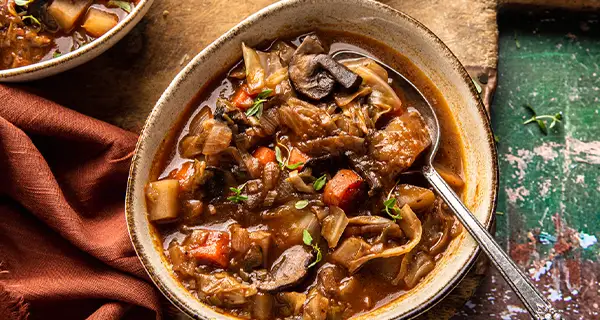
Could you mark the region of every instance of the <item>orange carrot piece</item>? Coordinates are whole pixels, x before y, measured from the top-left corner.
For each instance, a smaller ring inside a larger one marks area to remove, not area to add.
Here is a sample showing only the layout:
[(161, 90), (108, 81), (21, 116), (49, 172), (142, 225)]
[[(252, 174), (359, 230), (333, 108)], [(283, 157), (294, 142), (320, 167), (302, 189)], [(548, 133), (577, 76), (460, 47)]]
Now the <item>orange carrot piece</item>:
[[(310, 157), (302, 152), (298, 149), (296, 148), (292, 148), (290, 152), (290, 153), (288, 161), (288, 165), (293, 165), (299, 163), (307, 164), (306, 163), (309, 159), (310, 161)], [(302, 165), (297, 168), (298, 171), (301, 171), (303, 167), (303, 165)]]
[(355, 199), (360, 192), (363, 184), (363, 179), (356, 173), (350, 170), (342, 169), (336, 173), (336, 175), (329, 181), (327, 183), (324, 190), (324, 202), (329, 205), (337, 206), (345, 210)]
[(265, 147), (259, 147), (254, 151), (253, 155), (258, 161), (263, 166), (271, 162), (276, 162), (276, 155), (274, 151), (269, 148)]
[(200, 263), (205, 263), (214, 264), (224, 268), (227, 267), (229, 261), (230, 243), (229, 234), (226, 232), (210, 230), (196, 230), (192, 235), (191, 243), (189, 244), (188, 253)]
[(186, 191), (190, 186), (191, 180), (191, 176), (195, 174), (194, 161), (188, 161), (183, 164), (180, 169), (175, 169), (170, 172), (168, 176), (169, 178), (178, 180), (180, 185), (180, 191)]
[(232, 101), (233, 105), (242, 110), (245, 110), (249, 108), (253, 105), (254, 101), (253, 97), (248, 93), (248, 88), (246, 84), (244, 84), (237, 90), (232, 99)]

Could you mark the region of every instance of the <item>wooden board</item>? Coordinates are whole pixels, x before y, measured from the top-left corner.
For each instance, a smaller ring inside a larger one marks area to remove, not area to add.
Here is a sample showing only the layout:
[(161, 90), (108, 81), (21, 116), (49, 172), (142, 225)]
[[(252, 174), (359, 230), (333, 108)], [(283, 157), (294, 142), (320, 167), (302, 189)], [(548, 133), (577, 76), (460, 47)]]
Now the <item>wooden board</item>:
[[(600, 319), (600, 246), (597, 241), (600, 237), (600, 72), (600, 23), (597, 15), (576, 13), (565, 14), (564, 10), (546, 12), (512, 11), (503, 12), (499, 17), (500, 40), (499, 82), (491, 113), (494, 130), (499, 139), (498, 147), (500, 163), (500, 195), (497, 219), (497, 238), (515, 261), (530, 275), (536, 285), (555, 306), (563, 310), (567, 319)], [(513, 319), (529, 319), (523, 307), (497, 272), (493, 270), (457, 318), (482, 319), (500, 318)], [(564, 113), (564, 123), (544, 137), (535, 123), (526, 126), (522, 123), (531, 115), (523, 105), (530, 104), (540, 114)]]

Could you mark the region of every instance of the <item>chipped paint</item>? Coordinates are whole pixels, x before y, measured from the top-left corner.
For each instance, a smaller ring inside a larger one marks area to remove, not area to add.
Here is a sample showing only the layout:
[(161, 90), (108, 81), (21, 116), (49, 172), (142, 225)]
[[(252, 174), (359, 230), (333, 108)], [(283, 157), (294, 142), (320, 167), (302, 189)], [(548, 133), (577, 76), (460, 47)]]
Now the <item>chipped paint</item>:
[[(530, 274), (532, 274), (532, 279), (538, 281), (539, 281), (541, 276), (546, 274), (549, 271), (553, 264), (552, 261), (546, 261), (546, 262), (542, 267), (537, 270), (533, 269), (533, 268), (531, 269), (530, 270)], [(532, 272), (531, 272), (532, 270), (534, 271)]]
[(562, 300), (562, 293), (559, 291), (553, 288), (550, 288), (548, 291), (549, 295), (548, 293), (547, 297), (550, 301), (555, 302), (559, 300)]
[(511, 204), (516, 204), (517, 200), (522, 201), (524, 201), (526, 197), (530, 195), (530, 191), (523, 186), (519, 186), (519, 187), (512, 189), (514, 188), (505, 188), (508, 200)]
[(518, 150), (519, 155), (506, 154), (505, 158), (513, 167), (516, 166), (516, 170), (515, 174), (519, 180), (523, 180), (525, 176), (527, 168), (527, 163), (531, 161), (532, 155), (526, 150)]
[(538, 237), (540, 243), (545, 244), (553, 244), (556, 242), (557, 238), (554, 236), (544, 231), (541, 231)]
[[(507, 213), (497, 217), (497, 238), (516, 263), (524, 270), (544, 296), (552, 300), (554, 306), (563, 311), (566, 319), (600, 319), (600, 215), (597, 210), (600, 205), (600, 124), (599, 118), (600, 42), (600, 20), (586, 21), (586, 34), (578, 31), (582, 15), (529, 13), (515, 12), (499, 14), (500, 34), (500, 58), (498, 87), (491, 110), (491, 117), (495, 132), (501, 139), (498, 148), (500, 163), (500, 193), (498, 210)], [(452, 319), (530, 319), (528, 314), (509, 309), (511, 305), (523, 308), (518, 299), (496, 270), (491, 270), (484, 283), (458, 317)], [(564, 120), (544, 136), (536, 125), (524, 126), (523, 122), (529, 115), (523, 107), (529, 103), (541, 114), (564, 113)], [(520, 38), (521, 49), (514, 48), (514, 34)], [(571, 32), (570, 39), (564, 36)]]
[(540, 157), (546, 162), (555, 160), (559, 155), (559, 153), (554, 149), (556, 148), (560, 148), (561, 144), (554, 142), (546, 142), (541, 145), (534, 148), (533, 151), (534, 154)]
[(552, 183), (550, 179), (546, 179), (539, 183), (539, 188), (540, 196), (545, 196), (549, 193)]
[(566, 139), (569, 146), (569, 152), (574, 155), (573, 159), (578, 162), (581, 162), (589, 164), (600, 164), (600, 141), (594, 141), (586, 142), (576, 139), (572, 137), (567, 137)]
[(587, 234), (582, 232), (580, 232), (579, 235), (579, 242), (580, 246), (584, 249), (586, 249), (592, 246), (597, 243), (597, 239), (596, 236)]

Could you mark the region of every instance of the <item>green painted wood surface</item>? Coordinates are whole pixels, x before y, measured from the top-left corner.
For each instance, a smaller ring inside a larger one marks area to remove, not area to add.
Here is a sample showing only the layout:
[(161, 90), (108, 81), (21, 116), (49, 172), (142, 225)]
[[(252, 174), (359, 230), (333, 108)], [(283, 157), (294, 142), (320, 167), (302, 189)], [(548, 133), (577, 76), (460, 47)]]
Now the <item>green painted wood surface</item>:
[[(494, 130), (499, 140), (500, 188), (496, 237), (522, 268), (526, 271), (555, 306), (564, 310), (569, 319), (598, 319), (600, 310), (600, 258), (600, 245), (596, 242), (600, 237), (600, 26), (597, 16), (559, 12), (546, 13), (502, 12), (499, 18), (500, 41), (499, 64), (499, 82), (491, 113)], [(524, 309), (496, 271), (492, 271), (473, 299), (463, 309), (459, 317), (521, 319), (529, 319)], [(535, 124), (523, 125), (523, 121), (531, 116), (523, 104), (530, 104), (540, 114), (564, 113), (565, 122), (545, 136)]]

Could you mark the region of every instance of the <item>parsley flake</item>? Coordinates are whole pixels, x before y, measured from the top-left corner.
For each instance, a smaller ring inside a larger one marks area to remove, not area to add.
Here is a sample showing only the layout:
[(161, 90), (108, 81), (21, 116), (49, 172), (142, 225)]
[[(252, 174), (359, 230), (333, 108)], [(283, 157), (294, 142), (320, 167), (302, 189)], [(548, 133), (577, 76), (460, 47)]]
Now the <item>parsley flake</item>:
[(289, 165), (291, 164), (286, 164), (286, 167), (291, 170), (295, 170), (296, 169), (304, 164), (304, 162), (299, 162), (294, 164)]
[(396, 198), (392, 197), (391, 197), (393, 190), (397, 187), (399, 180), (393, 188), (392, 188), (388, 194), (386, 199), (383, 204), (384, 204), (384, 209), (381, 211), (385, 211), (393, 220), (395, 222), (402, 219), (401, 213), (401, 209), (397, 206), (397, 202)]
[(314, 190), (318, 191), (322, 189), (324, 186), (326, 182), (327, 178), (325, 174), (324, 174), (316, 180), (313, 184), (313, 186)]
[(550, 119), (552, 120), (549, 126), (550, 130), (551, 129), (556, 126), (557, 123), (562, 122), (563, 118), (562, 112), (559, 112), (553, 115), (537, 115), (533, 107), (528, 104), (524, 106), (532, 113), (532, 117), (522, 123), (526, 125), (533, 122), (536, 122), (538, 126), (544, 135), (548, 135), (548, 129), (546, 123), (543, 119)]
[[(294, 170), (298, 168), (303, 165), (304, 165), (304, 162), (299, 162), (294, 164), (290, 164), (288, 163), (289, 159), (289, 156), (285, 161), (283, 158), (281, 149), (277, 146), (276, 145), (275, 150), (276, 159), (278, 163), (280, 168), (284, 168), (284, 167), (290, 170)], [(280, 145), (285, 149), (288, 155), (290, 154), (290, 153), (289, 149), (285, 146), (281, 144), (278, 145)]]
[(234, 194), (234, 195), (227, 198), (227, 200), (237, 203), (238, 203), (241, 201), (249, 200), (248, 199), (248, 197), (244, 195), (241, 195), (241, 193), (246, 184), (247, 183), (243, 183), (239, 188), (230, 187), (230, 189)]
[(316, 259), (307, 267), (310, 268), (312, 267), (322, 260), (322, 253), (320, 248), (317, 244), (313, 244), (313, 239), (308, 230), (304, 229), (303, 234), (303, 241), (305, 245), (311, 246), (316, 253)]
[(295, 203), (295, 208), (301, 210), (299, 209), (303, 209), (307, 207), (309, 202), (307, 201), (309, 200), (300, 200)]
[(259, 117), (262, 115), (263, 109), (263, 103), (267, 101), (267, 97), (274, 91), (270, 89), (266, 89), (257, 95), (252, 106), (246, 111), (246, 115), (249, 116), (255, 116)]

